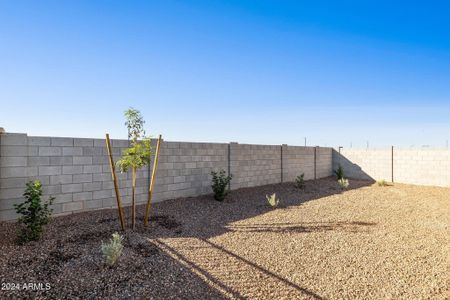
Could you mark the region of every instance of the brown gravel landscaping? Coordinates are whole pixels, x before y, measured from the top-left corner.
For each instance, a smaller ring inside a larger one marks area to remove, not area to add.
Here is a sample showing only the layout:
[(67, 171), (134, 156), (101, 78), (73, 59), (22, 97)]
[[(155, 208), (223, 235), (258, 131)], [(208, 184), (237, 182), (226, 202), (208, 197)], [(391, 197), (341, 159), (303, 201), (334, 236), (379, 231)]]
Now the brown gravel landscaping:
[[(142, 227), (142, 215), (138, 214), (137, 230), (124, 232), (124, 251), (114, 268), (104, 266), (100, 246), (102, 241), (107, 241), (119, 227), (116, 210), (95, 211), (54, 218), (47, 227), (42, 240), (21, 246), (15, 244), (16, 225), (12, 223), (0, 223), (0, 277), (2, 283), (50, 283), (51, 288), (45, 291), (1, 289), (0, 298), (89, 299), (105, 298), (186, 299), (227, 299), (231, 298), (272, 299), (449, 299), (450, 245), (450, 188), (425, 187), (398, 184), (381, 188), (369, 182), (350, 180), (350, 189), (342, 192), (333, 178), (307, 181), (304, 189), (298, 190), (290, 183), (263, 186), (232, 191), (224, 202), (214, 201), (212, 195), (166, 201), (153, 205), (153, 216), (148, 228)], [(265, 195), (275, 193), (280, 199), (280, 207), (274, 210), (267, 206)], [(144, 207), (138, 207), (138, 213), (142, 213)]]

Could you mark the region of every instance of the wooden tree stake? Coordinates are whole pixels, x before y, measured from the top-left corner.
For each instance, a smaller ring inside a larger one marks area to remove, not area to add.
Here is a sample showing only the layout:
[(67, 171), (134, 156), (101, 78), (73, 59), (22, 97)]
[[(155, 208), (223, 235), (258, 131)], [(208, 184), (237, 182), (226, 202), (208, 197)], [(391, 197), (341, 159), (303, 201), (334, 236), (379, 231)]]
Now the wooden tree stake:
[(122, 231), (123, 230), (125, 230), (125, 225), (123, 212), (120, 193), (119, 190), (117, 179), (115, 171), (115, 167), (113, 158), (112, 153), (111, 143), (110, 141), (109, 134), (106, 134), (106, 144), (108, 152), (111, 171), (112, 178), (114, 185), (114, 186), (117, 202), (119, 217)]
[(150, 184), (148, 195), (148, 199), (147, 203), (145, 216), (144, 221), (144, 226), (148, 226), (148, 221), (152, 197), (153, 188), (156, 177), (156, 173), (158, 164), (158, 161), (160, 149), (160, 145), (162, 137), (160, 134), (157, 143), (155, 158), (154, 162), (153, 167)]
[(132, 228), (134, 231), (135, 227), (135, 216), (136, 212), (135, 203), (135, 198), (136, 180), (136, 169), (134, 168), (132, 168)]

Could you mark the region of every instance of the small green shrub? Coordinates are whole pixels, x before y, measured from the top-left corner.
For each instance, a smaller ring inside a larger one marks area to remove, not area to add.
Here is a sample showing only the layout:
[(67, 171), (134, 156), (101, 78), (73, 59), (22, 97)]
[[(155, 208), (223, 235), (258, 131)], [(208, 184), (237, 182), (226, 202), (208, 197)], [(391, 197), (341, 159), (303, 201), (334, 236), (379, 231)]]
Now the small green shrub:
[(218, 171), (220, 172), (213, 171), (211, 172), (212, 178), (212, 187), (214, 194), (214, 196), (215, 200), (219, 201), (223, 201), (228, 193), (228, 189), (227, 187), (230, 182), (232, 178), (232, 174), (227, 176), (225, 171), (223, 170)]
[(20, 231), (18, 237), (20, 243), (39, 240), (42, 234), (44, 225), (48, 224), (52, 210), (48, 207), (53, 203), (54, 198), (50, 196), (46, 203), (41, 202), (42, 190), (42, 183), (37, 179), (36, 181), (27, 182), (25, 191), (23, 195), (26, 200), (23, 203), (14, 205), (16, 212), (22, 216), (17, 221), (25, 226)]
[(276, 196), (276, 193), (274, 193), (270, 196), (266, 195), (266, 198), (269, 204), (273, 209), (277, 208), (277, 207), (279, 204), (279, 200)]
[(102, 242), (101, 248), (106, 265), (112, 267), (116, 262), (121, 255), (122, 254), (123, 246), (122, 241), (123, 243), (123, 237), (116, 232), (116, 233), (112, 234), (112, 238), (108, 243), (104, 243)]
[(383, 187), (388, 186), (388, 184), (384, 179), (382, 180), (377, 181), (378, 186)]
[(349, 183), (348, 179), (342, 178), (338, 180), (338, 184), (342, 190), (347, 189), (349, 185)]
[(303, 187), (304, 189), (304, 173), (300, 174), (302, 175), (297, 176), (295, 180), (295, 184), (296, 188), (302, 189)]
[(341, 165), (340, 164), (336, 170), (334, 170), (334, 174), (335, 174), (338, 180), (343, 179), (344, 177), (344, 171)]

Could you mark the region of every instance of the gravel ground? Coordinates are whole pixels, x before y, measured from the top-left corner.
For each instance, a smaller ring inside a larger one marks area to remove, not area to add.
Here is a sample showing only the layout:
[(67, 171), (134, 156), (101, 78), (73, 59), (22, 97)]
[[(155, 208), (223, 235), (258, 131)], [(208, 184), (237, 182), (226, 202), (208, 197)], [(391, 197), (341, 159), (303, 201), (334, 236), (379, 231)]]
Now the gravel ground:
[[(105, 241), (119, 229), (116, 210), (106, 210), (72, 215), (53, 219), (41, 241), (17, 247), (14, 240), (16, 225), (12, 223), (0, 223), (0, 277), (2, 284), (0, 298), (41, 298), (94, 299), (98, 298), (193, 299), (227, 299), (231, 298), (280, 299), (449, 299), (450, 271), (450, 189), (396, 184), (388, 187), (378, 187), (368, 182), (351, 180), (349, 190), (341, 192), (332, 178), (306, 182), (304, 190), (297, 190), (289, 183), (234, 190), (223, 203), (214, 201), (211, 195), (192, 198), (171, 200), (153, 205), (153, 215), (149, 228), (143, 228), (141, 214), (136, 231), (127, 230), (124, 234), (125, 251), (114, 268), (104, 266), (100, 249), (101, 240)], [(281, 199), (280, 208), (272, 209), (266, 205), (265, 195), (274, 192)], [(50, 283), (50, 290), (23, 289), (23, 283)], [(11, 290), (11, 283), (19, 283), (21, 290)]]

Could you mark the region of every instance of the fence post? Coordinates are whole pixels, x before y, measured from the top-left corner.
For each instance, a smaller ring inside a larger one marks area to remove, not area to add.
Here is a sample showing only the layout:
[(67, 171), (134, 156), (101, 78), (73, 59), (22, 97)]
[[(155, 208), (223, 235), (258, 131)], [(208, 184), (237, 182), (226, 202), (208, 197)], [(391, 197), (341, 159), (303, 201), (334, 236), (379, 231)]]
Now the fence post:
[[(232, 142), (228, 143), (228, 151), (227, 155), (228, 167), (228, 175), (231, 175), (231, 143)], [(231, 189), (231, 180), (228, 184), (228, 187), (230, 191)]]
[(316, 181), (317, 177), (317, 150), (318, 146), (317, 146), (315, 147), (314, 148), (314, 178)]
[(280, 158), (281, 162), (281, 175), (280, 173), (281, 177), (280, 177), (281, 179), (281, 183), (285, 182), (284, 181), (283, 174), (283, 147), (288, 145), (284, 144), (282, 144), (280, 147), (280, 152), (281, 158), (280, 156), (281, 160)]
[(391, 146), (391, 182), (394, 183), (394, 146)]

